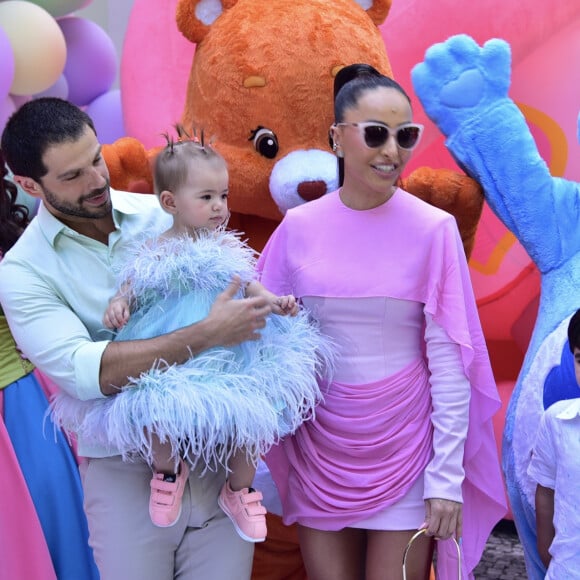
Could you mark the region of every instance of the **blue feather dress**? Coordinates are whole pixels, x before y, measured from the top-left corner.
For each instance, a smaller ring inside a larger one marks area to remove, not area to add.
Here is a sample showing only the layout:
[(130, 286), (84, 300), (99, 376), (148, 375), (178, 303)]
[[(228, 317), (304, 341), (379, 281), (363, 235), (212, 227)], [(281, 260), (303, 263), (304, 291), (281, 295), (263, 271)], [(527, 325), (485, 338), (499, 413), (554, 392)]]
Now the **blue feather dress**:
[[(322, 396), (320, 385), (326, 383), (333, 366), (333, 349), (329, 340), (323, 336), (302, 309), (296, 317), (270, 315), (258, 341), (248, 341), (233, 347), (216, 347), (192, 357), (183, 364), (168, 365), (161, 360), (147, 372), (135, 377), (115, 396), (82, 402), (62, 393), (52, 404), (53, 419), (59, 424), (93, 442), (115, 448), (126, 458), (138, 454), (151, 461), (151, 433), (155, 433), (161, 441), (170, 442), (174, 453), (188, 457), (192, 463), (202, 462), (208, 467), (226, 466), (230, 456), (236, 449), (245, 449), (249, 458), (255, 462), (285, 435), (293, 432), (306, 420), (311, 419)], [(146, 339), (170, 332), (199, 321), (207, 316), (218, 294), (224, 291), (236, 274), (246, 283), (255, 278), (255, 254), (234, 232), (219, 231), (200, 235), (197, 239), (186, 237), (167, 239), (139, 244), (132, 257), (119, 273), (120, 281), (130, 280), (133, 305), (129, 322), (117, 335), (116, 340)]]

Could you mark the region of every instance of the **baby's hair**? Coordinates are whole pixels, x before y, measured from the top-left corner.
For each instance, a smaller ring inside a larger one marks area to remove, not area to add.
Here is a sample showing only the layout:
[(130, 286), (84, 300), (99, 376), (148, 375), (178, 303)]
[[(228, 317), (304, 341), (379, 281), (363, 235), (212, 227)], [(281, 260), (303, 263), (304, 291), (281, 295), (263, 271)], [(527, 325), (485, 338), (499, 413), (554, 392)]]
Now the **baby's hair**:
[(569, 347), (572, 353), (574, 352), (574, 348), (580, 348), (580, 309), (575, 312), (569, 322), (568, 329), (568, 335)]
[(163, 191), (169, 191), (174, 192), (186, 183), (191, 171), (195, 171), (196, 167), (195, 163), (202, 161), (213, 163), (227, 168), (227, 164), (224, 158), (211, 144), (206, 142), (204, 131), (200, 131), (199, 138), (196, 130), (192, 130), (193, 136), (178, 124), (175, 128), (177, 133), (177, 140), (168, 134), (163, 135), (168, 143), (156, 156), (154, 166), (154, 185), (155, 191), (158, 195)]

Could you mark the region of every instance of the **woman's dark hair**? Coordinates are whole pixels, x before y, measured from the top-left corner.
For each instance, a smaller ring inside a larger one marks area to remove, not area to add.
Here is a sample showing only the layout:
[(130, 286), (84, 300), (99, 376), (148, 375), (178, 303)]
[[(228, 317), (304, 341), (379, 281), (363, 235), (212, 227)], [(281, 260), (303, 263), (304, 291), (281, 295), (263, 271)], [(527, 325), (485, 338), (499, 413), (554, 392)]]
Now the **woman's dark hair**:
[[(344, 114), (346, 110), (357, 106), (361, 93), (381, 87), (391, 88), (396, 90), (402, 94), (411, 105), (411, 101), (408, 95), (399, 83), (381, 73), (369, 64), (361, 63), (356, 63), (344, 67), (337, 73), (334, 82), (334, 111), (335, 123), (341, 123), (344, 119)], [(342, 186), (344, 179), (344, 160), (338, 157), (339, 181), (339, 185)]]
[(44, 97), (28, 101), (12, 114), (5, 126), (2, 135), (0, 147), (3, 153), (5, 162), (15, 175), (28, 177), (38, 182), (48, 172), (41, 159), (50, 146), (77, 140), (88, 127), (96, 134), (94, 124), (91, 118), (77, 106), (65, 100), (54, 97)]
[(580, 309), (575, 312), (569, 322), (568, 329), (568, 338), (570, 351), (573, 353), (575, 348), (580, 348)]
[(16, 203), (17, 191), (16, 185), (7, 179), (8, 172), (1, 151), (0, 154), (0, 255), (4, 255), (14, 244), (21, 234), (24, 229), (29, 223), (29, 212), (26, 206)]

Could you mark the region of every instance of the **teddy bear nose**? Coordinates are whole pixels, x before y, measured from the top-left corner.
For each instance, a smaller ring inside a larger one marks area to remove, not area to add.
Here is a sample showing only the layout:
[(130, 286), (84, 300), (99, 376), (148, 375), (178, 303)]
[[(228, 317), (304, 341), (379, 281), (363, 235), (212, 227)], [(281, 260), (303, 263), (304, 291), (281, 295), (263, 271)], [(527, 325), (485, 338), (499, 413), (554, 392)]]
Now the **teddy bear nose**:
[(327, 186), (325, 181), (319, 180), (314, 181), (304, 181), (299, 184), (297, 188), (298, 193), (303, 200), (307, 201), (311, 201), (315, 199), (319, 198), (326, 194), (327, 190)]

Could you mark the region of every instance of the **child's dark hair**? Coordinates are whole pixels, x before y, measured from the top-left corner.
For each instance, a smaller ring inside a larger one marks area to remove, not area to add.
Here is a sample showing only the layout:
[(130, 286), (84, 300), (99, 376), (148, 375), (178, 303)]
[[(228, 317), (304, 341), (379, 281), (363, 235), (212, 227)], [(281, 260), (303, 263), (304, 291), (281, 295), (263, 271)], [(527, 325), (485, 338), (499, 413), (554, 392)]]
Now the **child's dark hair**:
[[(344, 121), (344, 115), (346, 110), (357, 106), (360, 97), (364, 92), (381, 87), (390, 88), (394, 89), (401, 93), (411, 105), (410, 98), (401, 85), (389, 77), (382, 74), (376, 69), (370, 65), (363, 63), (355, 63), (342, 68), (337, 74), (334, 80), (334, 111), (335, 123), (339, 123)], [(338, 157), (339, 179), (339, 185), (342, 185), (344, 180), (344, 160)]]
[(575, 312), (569, 322), (568, 329), (568, 335), (569, 347), (572, 353), (574, 352), (574, 348), (580, 348), (580, 309)]
[(4, 160), (2, 153), (0, 151), (0, 256), (5, 254), (15, 243), (29, 222), (29, 212), (26, 206), (16, 203), (17, 193), (17, 189), (16, 185), (7, 179), (8, 172)]
[(180, 140), (175, 140), (166, 134), (167, 144), (156, 156), (154, 166), (154, 190), (158, 195), (163, 191), (169, 191), (174, 192), (185, 184), (191, 171), (195, 171), (195, 167), (191, 163), (197, 160), (204, 160), (220, 164), (227, 169), (227, 163), (221, 154), (212, 146), (204, 142), (204, 135), (202, 131), (199, 141), (195, 136), (191, 138), (184, 130), (179, 125), (176, 129)]

